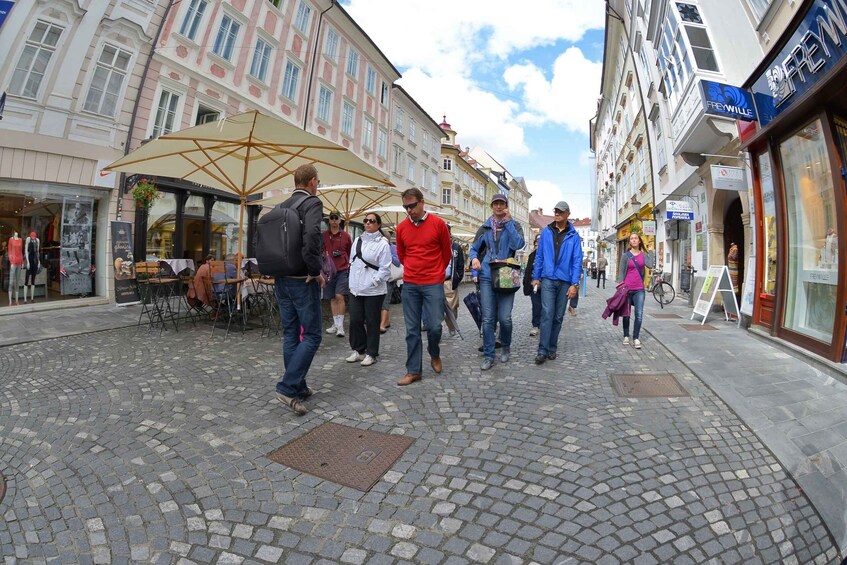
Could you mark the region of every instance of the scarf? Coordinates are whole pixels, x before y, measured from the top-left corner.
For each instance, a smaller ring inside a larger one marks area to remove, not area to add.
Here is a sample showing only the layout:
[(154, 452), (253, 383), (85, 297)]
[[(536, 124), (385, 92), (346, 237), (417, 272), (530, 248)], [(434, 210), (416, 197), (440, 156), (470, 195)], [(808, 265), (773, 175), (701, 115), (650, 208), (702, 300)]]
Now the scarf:
[(495, 242), (499, 239), (500, 231), (503, 231), (506, 221), (498, 221), (494, 215), (492, 215), (489, 220), (491, 226), (492, 232), (493, 237)]

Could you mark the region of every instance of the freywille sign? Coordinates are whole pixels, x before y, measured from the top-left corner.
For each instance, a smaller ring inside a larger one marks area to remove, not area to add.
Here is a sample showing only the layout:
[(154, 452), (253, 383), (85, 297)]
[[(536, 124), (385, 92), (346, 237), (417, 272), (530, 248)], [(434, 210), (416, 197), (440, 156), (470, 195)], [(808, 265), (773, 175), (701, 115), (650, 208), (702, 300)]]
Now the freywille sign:
[(132, 251), (133, 247), (132, 240), (132, 223), (113, 221), (111, 225), (112, 253), (114, 261), (114, 282), (116, 303), (121, 306), (140, 302), (137, 286), (134, 261)]
[(14, 5), (14, 1), (4, 0), (0, 0), (0, 27), (2, 27), (4, 22), (8, 15)]
[(815, 0), (810, 5), (805, 15), (793, 32), (784, 47), (770, 59), (766, 69), (755, 81), (751, 87), (761, 124), (765, 125), (783, 111), (834, 68), (847, 52), (847, 0)]
[(701, 80), (701, 86), (706, 114), (731, 118), (746, 121), (755, 121), (754, 103), (749, 92), (741, 88), (713, 81)]

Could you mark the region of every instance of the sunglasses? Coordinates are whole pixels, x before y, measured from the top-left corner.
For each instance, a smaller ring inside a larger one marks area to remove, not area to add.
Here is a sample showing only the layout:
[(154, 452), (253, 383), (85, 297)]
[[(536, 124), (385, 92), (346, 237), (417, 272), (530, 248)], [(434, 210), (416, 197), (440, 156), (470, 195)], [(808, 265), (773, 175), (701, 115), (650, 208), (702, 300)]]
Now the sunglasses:
[(341, 217), (337, 216), (334, 215), (329, 217), (330, 220), (339, 220), (340, 218)]
[(420, 202), (421, 201), (416, 201), (415, 203), (407, 204), (403, 204), (402, 207), (408, 211), (409, 211), (415, 208)]
[(365, 224), (376, 224), (379, 222), (375, 219), (367, 218), (363, 220)]

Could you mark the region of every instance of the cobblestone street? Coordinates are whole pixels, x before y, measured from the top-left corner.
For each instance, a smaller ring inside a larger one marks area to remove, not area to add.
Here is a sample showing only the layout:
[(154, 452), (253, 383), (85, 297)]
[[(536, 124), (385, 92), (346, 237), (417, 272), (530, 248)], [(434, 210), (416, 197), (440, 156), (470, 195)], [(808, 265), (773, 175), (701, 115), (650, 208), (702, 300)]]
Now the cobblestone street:
[[(529, 298), (517, 295), (512, 360), (480, 373), (477, 330), (463, 305), (458, 318), (466, 340), (446, 336), (442, 344), (444, 374), (433, 375), (425, 356), (423, 381), (400, 389), (394, 384), (405, 372), (402, 309), (392, 305), (392, 327), (382, 340), (380, 362), (368, 368), (346, 363), (348, 340), (326, 335), (307, 380), (317, 394), (306, 402), (311, 412), (299, 418), (275, 400), (274, 385), (283, 370), (279, 337), (260, 339), (258, 330), (223, 341), (221, 333), (210, 339), (207, 325), (136, 337), (134, 327), (0, 348), (0, 471), (8, 483), (0, 508), (0, 553), (7, 563), (531, 563), (839, 563), (832, 538), (806, 496), (757, 436), (695, 375), (648, 334), (642, 334), (643, 350), (621, 346), (621, 329), (599, 318), (605, 302), (595, 294), (581, 300), (577, 317), (566, 316), (557, 360), (535, 366), (535, 338), (529, 337)], [(265, 455), (326, 421), (413, 437), (415, 442), (368, 494), (337, 485), (271, 462)], [(610, 383), (611, 373), (673, 373), (690, 398), (619, 398)], [(651, 299), (645, 310), (645, 330), (658, 307)]]

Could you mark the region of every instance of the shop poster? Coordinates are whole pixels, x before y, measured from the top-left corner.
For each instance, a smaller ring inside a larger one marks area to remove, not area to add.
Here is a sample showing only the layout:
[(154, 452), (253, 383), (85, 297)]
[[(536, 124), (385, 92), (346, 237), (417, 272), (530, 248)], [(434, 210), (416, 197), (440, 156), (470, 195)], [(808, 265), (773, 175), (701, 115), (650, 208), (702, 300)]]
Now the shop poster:
[(61, 295), (69, 295), (86, 296), (92, 292), (92, 248), (91, 243), (93, 223), (93, 200), (80, 198), (64, 198), (62, 209), (60, 271)]
[(137, 284), (134, 260), (132, 251), (133, 247), (132, 238), (132, 224), (128, 222), (112, 221), (111, 226), (112, 254), (114, 261), (114, 288), (116, 304), (120, 306), (125, 305), (138, 304), (140, 300)]

